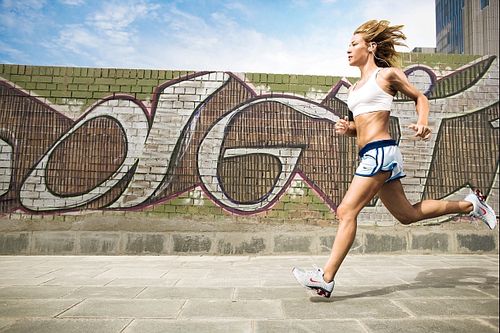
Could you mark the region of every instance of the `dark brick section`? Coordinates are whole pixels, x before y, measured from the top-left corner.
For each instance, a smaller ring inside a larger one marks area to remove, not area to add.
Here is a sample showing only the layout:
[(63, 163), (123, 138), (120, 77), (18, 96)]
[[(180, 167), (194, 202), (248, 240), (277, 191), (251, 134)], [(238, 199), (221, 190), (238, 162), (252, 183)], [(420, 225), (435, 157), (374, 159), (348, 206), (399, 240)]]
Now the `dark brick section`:
[(12, 254), (21, 255), (25, 255), (29, 254), (29, 233), (14, 233), (10, 234), (0, 234), (0, 255), (14, 255)]
[(449, 235), (441, 233), (428, 233), (430, 234), (416, 235), (412, 235), (411, 250), (428, 250), (434, 252), (447, 252), (449, 249), (449, 240), (448, 242)]
[(252, 237), (251, 241), (244, 241), (235, 246), (231, 241), (218, 240), (218, 254), (230, 255), (231, 254), (256, 254), (265, 251), (266, 247), (264, 238), (258, 238)]
[(192, 252), (199, 253), (201, 252), (208, 253), (210, 250), (212, 242), (211, 239), (206, 236), (202, 235), (185, 235), (187, 236), (179, 235), (173, 235), (174, 249), (174, 253), (177, 252), (188, 253)]
[(34, 232), (32, 236), (33, 246), (32, 250), (32, 254), (43, 255), (62, 255), (75, 254), (76, 232)]
[(118, 233), (82, 233), (80, 236), (80, 240), (79, 244), (80, 248), (79, 253), (81, 254), (104, 255), (112, 255), (117, 254), (119, 250), (119, 246), (120, 236)]
[(125, 249), (126, 254), (159, 254), (163, 252), (164, 247), (165, 239), (163, 235), (155, 234), (128, 234)]
[(489, 252), (495, 250), (496, 246), (495, 245), (495, 240), (493, 235), (485, 235), (469, 234), (465, 235), (457, 234), (458, 247), (458, 251), (462, 253), (464, 249), (468, 250), (464, 252)]
[(278, 253), (287, 252), (309, 252), (312, 241), (312, 237), (306, 236), (283, 236), (281, 235), (274, 238), (274, 252)]
[(402, 252), (407, 250), (407, 243), (405, 235), (397, 235), (393, 236), (389, 235), (365, 234), (364, 253), (371, 253), (394, 252)]

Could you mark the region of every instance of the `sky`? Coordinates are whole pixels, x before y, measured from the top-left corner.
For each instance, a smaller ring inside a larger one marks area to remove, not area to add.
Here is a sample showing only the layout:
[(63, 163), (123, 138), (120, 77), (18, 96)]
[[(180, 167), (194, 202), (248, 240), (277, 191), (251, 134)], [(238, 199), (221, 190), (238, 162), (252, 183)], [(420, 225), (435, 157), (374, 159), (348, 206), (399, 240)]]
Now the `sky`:
[(415, 47), (435, 47), (435, 0), (170, 0), (0, 0), (0, 63), (35, 65), (181, 70), (215, 70), (237, 72), (356, 76), (359, 70), (348, 66), (346, 52), (353, 30), (369, 19), (387, 19), (393, 24), (403, 24), (407, 47), (398, 47), (398, 51), (409, 52)]

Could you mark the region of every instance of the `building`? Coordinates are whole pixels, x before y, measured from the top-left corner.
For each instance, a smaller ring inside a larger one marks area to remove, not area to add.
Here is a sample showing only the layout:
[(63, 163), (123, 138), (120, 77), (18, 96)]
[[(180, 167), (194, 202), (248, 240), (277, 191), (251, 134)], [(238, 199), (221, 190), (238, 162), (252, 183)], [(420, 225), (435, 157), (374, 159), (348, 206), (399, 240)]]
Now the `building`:
[(414, 47), (414, 49), (410, 52), (416, 53), (420, 53), (431, 54), (436, 53), (436, 48), (426, 47)]
[(436, 0), (436, 51), (440, 53), (476, 54), (481, 55), (490, 54), (499, 55), (499, 13), (498, 0)]

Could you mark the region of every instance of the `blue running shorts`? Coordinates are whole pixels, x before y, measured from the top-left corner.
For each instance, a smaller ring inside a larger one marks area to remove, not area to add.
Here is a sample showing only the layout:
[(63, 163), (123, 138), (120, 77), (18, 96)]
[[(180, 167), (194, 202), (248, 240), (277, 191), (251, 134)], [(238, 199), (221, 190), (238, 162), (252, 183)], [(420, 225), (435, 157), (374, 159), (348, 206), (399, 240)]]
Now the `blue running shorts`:
[(374, 141), (369, 143), (359, 151), (360, 161), (359, 165), (356, 170), (355, 175), (366, 177), (370, 177), (382, 171), (391, 171), (391, 176), (385, 181), (387, 182), (405, 177), (406, 176), (403, 170), (403, 162), (400, 150), (395, 140), (381, 140), (379, 141)]

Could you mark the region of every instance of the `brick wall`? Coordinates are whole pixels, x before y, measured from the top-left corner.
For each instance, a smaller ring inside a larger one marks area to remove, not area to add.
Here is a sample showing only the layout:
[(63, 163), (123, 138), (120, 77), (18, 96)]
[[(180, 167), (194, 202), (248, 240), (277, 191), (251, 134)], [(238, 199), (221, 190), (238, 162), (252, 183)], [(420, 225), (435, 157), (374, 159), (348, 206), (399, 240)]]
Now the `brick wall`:
[[(346, 93), (354, 78), (255, 73), (207, 72), (87, 68), (45, 67), (2, 64), (0, 70), (0, 213), (12, 222), (18, 219), (46, 219), (55, 221), (84, 214), (158, 216), (165, 219), (182, 217), (200, 220), (233, 219), (255, 219), (260, 222), (301, 223), (320, 225), (335, 223), (334, 210), (344, 195), (357, 163), (357, 150), (354, 139), (337, 136), (333, 131), (335, 120), (347, 114)], [(390, 132), (399, 141), (404, 157), (406, 177), (401, 180), (411, 203), (428, 198), (461, 198), (469, 186), (481, 188), (498, 211), (498, 153), (499, 149), (498, 62), (494, 57), (484, 57), (405, 54), (403, 65), (410, 80), (429, 97), (431, 109), (430, 121), (434, 131), (433, 139), (427, 142), (414, 141), (407, 126), (416, 120), (414, 102), (397, 95), (391, 115)], [(374, 199), (362, 212), (358, 222), (362, 225), (393, 225), (397, 223), (378, 200)], [(440, 223), (450, 216), (424, 223)]]

